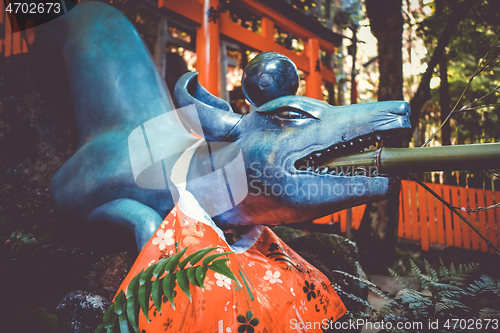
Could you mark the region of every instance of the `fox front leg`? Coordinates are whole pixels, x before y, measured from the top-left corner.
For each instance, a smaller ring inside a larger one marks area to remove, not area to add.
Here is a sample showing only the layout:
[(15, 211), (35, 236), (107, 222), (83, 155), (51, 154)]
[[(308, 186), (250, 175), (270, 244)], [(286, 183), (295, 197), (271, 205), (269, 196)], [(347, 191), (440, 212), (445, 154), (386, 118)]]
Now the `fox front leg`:
[(163, 218), (152, 208), (132, 199), (118, 199), (100, 206), (93, 211), (89, 218), (89, 222), (97, 222), (108, 221), (126, 227), (134, 232), (137, 245), (139, 252), (148, 241), (162, 222)]

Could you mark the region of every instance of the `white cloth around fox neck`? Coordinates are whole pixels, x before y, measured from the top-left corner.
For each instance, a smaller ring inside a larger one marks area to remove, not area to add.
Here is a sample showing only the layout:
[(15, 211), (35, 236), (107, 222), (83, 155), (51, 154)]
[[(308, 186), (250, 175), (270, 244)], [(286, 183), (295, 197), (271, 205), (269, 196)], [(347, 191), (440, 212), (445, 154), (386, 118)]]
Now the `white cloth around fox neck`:
[(213, 220), (201, 206), (193, 194), (186, 189), (188, 168), (184, 167), (190, 165), (192, 159), (195, 152), (198, 147), (205, 143), (205, 139), (200, 139), (183, 153), (177, 161), (172, 169), (171, 176), (172, 183), (176, 186), (179, 196), (178, 206), (186, 216), (190, 217), (210, 227), (217, 232), (220, 238), (224, 240), (233, 251), (240, 253), (245, 251), (252, 247), (260, 236), (265, 227), (264, 225), (259, 225), (251, 226), (247, 232), (240, 237), (234, 244), (230, 245), (226, 240), (223, 230), (219, 228)]

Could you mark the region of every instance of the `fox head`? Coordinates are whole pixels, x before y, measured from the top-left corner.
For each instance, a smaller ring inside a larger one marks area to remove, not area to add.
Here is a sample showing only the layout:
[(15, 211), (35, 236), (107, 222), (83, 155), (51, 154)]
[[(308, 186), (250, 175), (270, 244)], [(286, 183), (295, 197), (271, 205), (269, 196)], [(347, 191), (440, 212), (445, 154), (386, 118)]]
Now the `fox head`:
[[(174, 93), (176, 112), (168, 90), (140, 36), (128, 19), (116, 9), (98, 2), (83, 2), (64, 15), (37, 28), (36, 44), (39, 50), (62, 53), (66, 72), (78, 131), (78, 150), (55, 174), (51, 184), (51, 193), (57, 210), (93, 223), (112, 223), (127, 227), (134, 232), (139, 250), (149, 240), (176, 203), (176, 187), (169, 182), (180, 167), (183, 175), (176, 185), (183, 184), (220, 227), (234, 225), (291, 223), (316, 218), (347, 207), (382, 198), (391, 190), (392, 178), (366, 170), (333, 170), (325, 168), (328, 158), (357, 152), (397, 132), (410, 127), (408, 105), (403, 102), (386, 102), (340, 107), (333, 107), (317, 100), (293, 95), (296, 89), (298, 77), (294, 64), (283, 56), (269, 53), (256, 56), (251, 71), (244, 70), (253, 80), (243, 80), (243, 88), (258, 107), (256, 111), (243, 116), (233, 113), (228, 103), (212, 95), (197, 82), (197, 73), (188, 73), (178, 81)], [(203, 144), (186, 130), (187, 125), (209, 142)], [(261, 71), (261, 66), (265, 67), (266, 75), (252, 75)]]
[[(336, 107), (315, 99), (299, 96), (282, 96), (271, 100), (259, 106), (255, 111), (245, 115), (235, 114), (227, 102), (212, 95), (198, 83), (197, 73), (187, 73), (178, 81), (173, 98), (178, 109), (195, 104), (197, 113), (179, 112), (180, 117), (186, 125), (192, 127), (207, 139), (210, 148), (198, 151), (194, 155), (187, 179), (196, 179), (214, 170), (214, 165), (230, 165), (237, 155), (241, 154), (245, 170), (246, 181), (239, 183), (239, 189), (229, 186), (230, 190), (247, 194), (239, 201), (233, 200), (233, 207), (215, 216), (214, 220), (222, 227), (251, 224), (276, 224), (297, 222), (317, 218), (352, 206), (383, 199), (391, 189), (394, 179), (388, 175), (379, 175), (377, 171), (352, 168), (329, 169), (325, 164), (328, 159), (361, 151), (401, 132), (410, 128), (409, 116), (410, 112), (409, 105), (402, 101), (391, 101)], [(220, 192), (209, 182), (193, 182), (191, 186), (188, 180), (187, 185), (202, 207), (209, 210), (221, 201)], [(231, 174), (241, 171), (225, 168), (226, 184), (230, 185)], [(201, 122), (201, 128), (195, 129), (191, 124)]]

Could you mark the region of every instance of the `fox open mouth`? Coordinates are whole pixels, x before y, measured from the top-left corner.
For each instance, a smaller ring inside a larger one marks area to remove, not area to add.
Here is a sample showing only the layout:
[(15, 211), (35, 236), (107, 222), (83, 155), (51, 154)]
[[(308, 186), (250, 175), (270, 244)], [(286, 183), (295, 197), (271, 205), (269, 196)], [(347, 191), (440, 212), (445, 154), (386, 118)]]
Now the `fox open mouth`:
[(374, 151), (392, 141), (399, 131), (392, 130), (376, 132), (360, 136), (348, 141), (341, 142), (322, 150), (315, 151), (308, 155), (296, 161), (294, 166), (297, 170), (304, 171), (319, 175), (344, 176), (381, 176), (375, 168), (367, 169), (363, 167), (354, 167), (350, 166), (342, 167), (329, 167), (328, 164), (332, 159), (357, 153), (370, 151)]

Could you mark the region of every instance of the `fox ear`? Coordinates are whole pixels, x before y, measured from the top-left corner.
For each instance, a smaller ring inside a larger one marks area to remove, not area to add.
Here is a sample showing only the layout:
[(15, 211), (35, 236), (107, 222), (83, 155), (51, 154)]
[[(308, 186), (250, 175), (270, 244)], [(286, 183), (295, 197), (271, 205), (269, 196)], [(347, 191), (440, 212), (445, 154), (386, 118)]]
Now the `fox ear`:
[[(212, 141), (232, 141), (227, 139), (229, 135), (242, 116), (234, 113), (229, 103), (209, 93), (203, 86), (199, 84), (197, 77), (198, 72), (190, 72), (183, 75), (177, 82), (174, 92), (174, 101), (177, 108), (183, 108), (188, 106), (194, 104), (198, 114), (191, 112), (183, 112), (183, 109), (178, 109), (177, 111), (181, 119), (198, 134)], [(231, 136), (238, 134), (233, 132)], [(200, 130), (204, 133), (199, 134)]]

